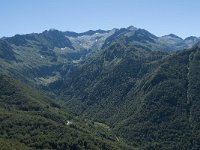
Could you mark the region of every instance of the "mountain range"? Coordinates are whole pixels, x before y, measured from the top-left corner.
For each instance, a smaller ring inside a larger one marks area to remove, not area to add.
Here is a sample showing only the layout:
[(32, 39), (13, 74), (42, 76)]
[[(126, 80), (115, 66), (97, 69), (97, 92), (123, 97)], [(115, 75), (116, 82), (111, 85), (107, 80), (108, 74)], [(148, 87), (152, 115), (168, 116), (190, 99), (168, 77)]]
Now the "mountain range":
[(0, 144), (10, 147), (15, 145), (24, 149), (128, 149), (200, 149), (200, 131), (199, 127), (200, 107), (199, 98), (200, 82), (200, 38), (192, 36), (184, 39), (172, 34), (159, 37), (145, 30), (131, 26), (130, 27), (118, 29), (89, 31), (81, 33), (72, 32), (70, 31), (64, 32), (53, 29), (39, 33), (35, 33), (23, 35), (16, 35), (12, 37), (5, 37), (0, 39), (0, 116), (1, 120), (0, 129)]

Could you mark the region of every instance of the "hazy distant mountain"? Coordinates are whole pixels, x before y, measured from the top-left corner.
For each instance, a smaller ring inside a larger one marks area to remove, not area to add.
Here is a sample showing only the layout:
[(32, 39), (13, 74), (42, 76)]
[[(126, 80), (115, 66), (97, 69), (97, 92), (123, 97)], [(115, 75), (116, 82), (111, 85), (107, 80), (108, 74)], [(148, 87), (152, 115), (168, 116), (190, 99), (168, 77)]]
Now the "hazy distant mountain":
[(114, 30), (108, 31), (99, 30), (95, 31), (89, 30), (91, 31), (89, 31), (82, 33), (73, 33), (77, 36), (73, 36), (75, 35), (68, 33), (70, 32), (65, 32), (66, 37), (69, 38), (72, 43), (74, 48), (78, 51), (84, 50), (88, 52), (88, 54), (92, 53), (96, 51), (100, 50), (106, 39), (107, 38), (112, 35), (115, 31)]
[(167, 36), (158, 37), (147, 31), (143, 29), (138, 29), (134, 27), (131, 26), (131, 27), (119, 29), (117, 30), (116, 31), (112, 36), (108, 37), (104, 44), (104, 46), (105, 48), (107, 44), (108, 45), (113, 42), (118, 42), (120, 41), (125, 43), (126, 44), (131, 45), (134, 47), (141, 47), (144, 49), (156, 51), (163, 51), (168, 52), (180, 50), (187, 48), (190, 48), (196, 44), (200, 41), (200, 39), (196, 37), (193, 37), (193, 39), (188, 40), (188, 38), (187, 38), (184, 40), (181, 38), (173, 34), (165, 35)]
[(188, 46), (190, 48), (196, 44), (200, 41), (200, 38), (199, 38), (192, 36), (190, 37), (188, 37), (184, 39), (185, 42)]

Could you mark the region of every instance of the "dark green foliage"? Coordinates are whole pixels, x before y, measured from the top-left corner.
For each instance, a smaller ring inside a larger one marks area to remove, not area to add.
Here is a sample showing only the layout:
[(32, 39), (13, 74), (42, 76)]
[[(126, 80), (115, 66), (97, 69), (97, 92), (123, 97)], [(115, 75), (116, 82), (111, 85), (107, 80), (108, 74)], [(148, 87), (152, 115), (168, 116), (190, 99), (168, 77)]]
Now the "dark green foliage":
[[(118, 113), (124, 111), (121, 105), (126, 105), (126, 98), (129, 93), (134, 86), (136, 86), (145, 75), (159, 65), (159, 60), (160, 60), (167, 55), (161, 52), (151, 52), (143, 50), (138, 49), (128, 48), (124, 45), (120, 43), (117, 43), (112, 45), (108, 48), (85, 61), (83, 65), (79, 66), (70, 73), (66, 75), (65, 81), (63, 81), (63, 85), (57, 88), (61, 89), (62, 95), (66, 96), (70, 101), (66, 101), (68, 108), (78, 113), (82, 113), (86, 109), (84, 113), (87, 116), (91, 118), (99, 119), (102, 121), (109, 120), (111, 125), (119, 121), (119, 117), (122, 118), (129, 114), (125, 112), (123, 115)], [(52, 87), (56, 87), (52, 85)], [(81, 108), (78, 107), (81, 106)]]
[[(137, 111), (137, 113), (132, 116), (121, 126), (119, 131), (125, 136), (130, 134), (129, 138), (146, 147), (152, 147), (156, 148), (158, 146), (163, 149), (199, 149), (199, 139), (196, 137), (199, 137), (199, 128), (195, 128), (199, 126), (199, 122), (194, 119), (198, 114), (200, 106), (198, 102), (196, 103), (195, 97), (199, 95), (197, 91), (200, 84), (198, 82), (198, 77), (199, 68), (195, 68), (200, 65), (195, 57), (199, 57), (199, 48), (195, 47), (194, 49), (186, 51), (176, 54), (168, 59), (157, 70), (151, 74), (141, 90), (144, 94), (142, 99), (141, 99), (143, 103)], [(194, 108), (196, 108), (194, 112)]]
[(0, 146), (1, 150), (20, 150), (18, 149), (23, 150), (30, 150), (32, 149), (19, 142), (15, 140), (11, 139), (0, 139)]
[(141, 147), (145, 149), (199, 149), (199, 112), (200, 105), (198, 101), (199, 97), (199, 67), (200, 54), (198, 46), (190, 50), (185, 50), (167, 57), (164, 53), (147, 51), (139, 49), (128, 48), (121, 43), (116, 43), (103, 51), (97, 55), (92, 57), (80, 66), (74, 71), (66, 76), (65, 84), (61, 87), (64, 97), (66, 97), (66, 105), (73, 111), (86, 117), (106, 123), (112, 126), (118, 134), (122, 136), (129, 141), (132, 145)]
[[(123, 148), (128, 149), (132, 149), (124, 145), (123, 142), (118, 142), (115, 135), (113, 134), (111, 130), (107, 128), (95, 123), (88, 120), (82, 120), (75, 117), (66, 113), (65, 109), (57, 104), (53, 102), (47, 97), (40, 94), (36, 91), (24, 85), (17, 81), (5, 76), (0, 76), (0, 138), (3, 140), (0, 140), (1, 145), (3, 142), (4, 147), (9, 149), (14, 149), (22, 147), (21, 149), (26, 149), (25, 145), (30, 148), (39, 149), (78, 149), (76, 150), (83, 149), (119, 149)], [(23, 143), (22, 145), (19, 143)]]

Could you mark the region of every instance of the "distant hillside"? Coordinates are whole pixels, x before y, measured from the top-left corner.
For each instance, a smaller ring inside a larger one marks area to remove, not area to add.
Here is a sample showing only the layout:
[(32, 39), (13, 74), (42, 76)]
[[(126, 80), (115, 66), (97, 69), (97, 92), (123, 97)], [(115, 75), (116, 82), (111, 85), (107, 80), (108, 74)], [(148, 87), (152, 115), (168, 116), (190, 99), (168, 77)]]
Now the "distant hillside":
[(23, 35), (17, 35), (10, 37), (0, 39), (0, 70), (6, 74), (13, 75), (24, 82), (28, 82), (34, 86), (47, 88), (48, 85), (52, 83), (61, 79), (63, 75), (59, 73), (63, 71), (63, 66), (68, 66), (68, 68), (72, 68), (77, 65), (78, 65), (84, 61), (89, 57), (98, 53), (116, 43), (120, 43), (128, 47), (150, 51), (155, 51), (172, 52), (186, 48), (192, 47), (194, 45), (200, 40), (196, 37), (189, 37), (184, 40), (177, 36), (172, 34), (162, 37), (158, 37), (147, 31), (143, 29), (139, 29), (131, 26), (127, 28), (115, 29), (106, 31), (102, 30), (98, 30), (94, 31), (92, 30), (82, 33), (70, 32), (69, 31), (63, 32), (53, 29), (39, 33), (35, 33)]

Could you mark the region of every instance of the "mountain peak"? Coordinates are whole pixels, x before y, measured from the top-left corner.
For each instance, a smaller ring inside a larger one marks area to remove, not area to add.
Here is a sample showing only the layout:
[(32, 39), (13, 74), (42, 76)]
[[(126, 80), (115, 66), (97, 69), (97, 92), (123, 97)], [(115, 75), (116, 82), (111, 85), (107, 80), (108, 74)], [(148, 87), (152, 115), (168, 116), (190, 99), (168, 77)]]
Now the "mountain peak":
[(188, 37), (187, 37), (183, 40), (193, 40), (200, 39), (198, 37), (194, 36), (190, 36)]
[(126, 29), (131, 30), (133, 31), (139, 29), (133, 26), (130, 26)]
[(62, 32), (56, 29), (52, 28), (53, 29), (46, 30), (41, 33), (55, 33)]
[(176, 35), (171, 33), (172, 34), (169, 34), (162, 37), (169, 37), (179, 39), (184, 40), (182, 38)]
[(79, 33), (79, 36), (86, 35), (100, 34), (102, 34), (108, 32), (107, 30), (103, 30), (99, 29), (97, 30), (91, 30), (81, 33)]
[(49, 31), (56, 31), (58, 30), (54, 28), (50, 28), (52, 29), (49, 29)]

